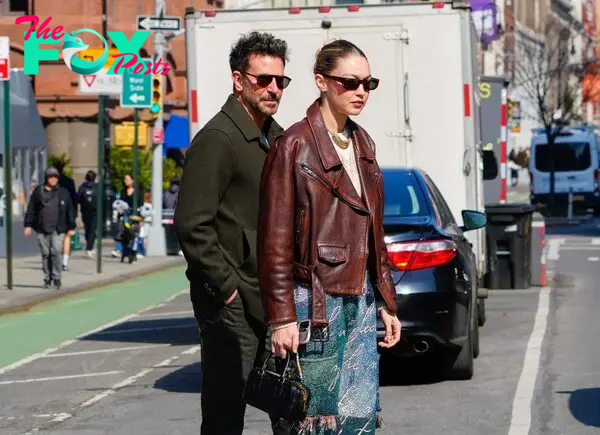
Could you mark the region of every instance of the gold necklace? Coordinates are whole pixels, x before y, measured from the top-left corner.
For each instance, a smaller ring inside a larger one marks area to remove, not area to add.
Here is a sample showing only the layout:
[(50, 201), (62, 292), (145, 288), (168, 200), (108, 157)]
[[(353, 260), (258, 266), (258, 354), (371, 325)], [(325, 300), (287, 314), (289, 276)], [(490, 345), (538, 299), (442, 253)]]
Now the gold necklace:
[(343, 139), (337, 132), (331, 131), (330, 132), (331, 136), (335, 144), (343, 150), (347, 149), (350, 145), (351, 144), (351, 140), (350, 138), (346, 139)]

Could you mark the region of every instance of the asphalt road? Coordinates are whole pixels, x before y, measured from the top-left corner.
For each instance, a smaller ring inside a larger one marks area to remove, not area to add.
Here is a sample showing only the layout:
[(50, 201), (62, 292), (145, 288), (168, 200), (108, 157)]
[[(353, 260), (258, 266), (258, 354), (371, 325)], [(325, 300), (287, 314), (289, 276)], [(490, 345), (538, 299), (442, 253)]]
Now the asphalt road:
[[(0, 317), (0, 389), (0, 434), (34, 433), (91, 435), (109, 433), (113, 435), (140, 433), (152, 435), (199, 433), (200, 418), (201, 366), (197, 331), (187, 294), (181, 290), (182, 277), (166, 274), (134, 283), (125, 291), (125, 286), (81, 294), (21, 315)], [(492, 291), (487, 302), (487, 323), (481, 330), (481, 355), (476, 361), (476, 376), (470, 381), (456, 382), (438, 381), (428, 375), (426, 366), (399, 362), (396, 369), (400, 375), (393, 383), (382, 386), (382, 401), (386, 428), (378, 433), (421, 435), (523, 435), (530, 434), (575, 435), (600, 433), (600, 341), (596, 338), (600, 329), (600, 298), (597, 293), (600, 229), (595, 221), (583, 230), (553, 230), (549, 240), (549, 267), (557, 284), (550, 289), (504, 290)], [(261, 412), (249, 407), (245, 434), (255, 435), (268, 433), (267, 417)], [(39, 335), (31, 346), (24, 345), (35, 330)], [(143, 301), (154, 306), (142, 311)], [(83, 335), (83, 326), (94, 332)], [(169, 291), (157, 289), (169, 285)]]

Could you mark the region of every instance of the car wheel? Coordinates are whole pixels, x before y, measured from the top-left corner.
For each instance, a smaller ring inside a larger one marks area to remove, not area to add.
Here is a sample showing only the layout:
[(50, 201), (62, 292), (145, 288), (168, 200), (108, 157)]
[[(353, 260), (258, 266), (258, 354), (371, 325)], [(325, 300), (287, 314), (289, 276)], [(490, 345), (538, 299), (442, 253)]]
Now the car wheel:
[(481, 298), (479, 299), (478, 300), (478, 325), (481, 327), (485, 325), (486, 321), (485, 303), (485, 299)]
[[(476, 316), (473, 322), (472, 336), (473, 338), (473, 358), (477, 358), (479, 356), (480, 352), (480, 336), (479, 325), (480, 324), (476, 323), (479, 316)], [(477, 304), (477, 311), (479, 311), (479, 307)]]
[(449, 355), (450, 359), (447, 363), (448, 364), (446, 378), (450, 380), (469, 380), (473, 377), (474, 371), (474, 360), (473, 353), (474, 355), (473, 342), (473, 330), (472, 326), (469, 330), (467, 339), (457, 356), (454, 358), (454, 352)]

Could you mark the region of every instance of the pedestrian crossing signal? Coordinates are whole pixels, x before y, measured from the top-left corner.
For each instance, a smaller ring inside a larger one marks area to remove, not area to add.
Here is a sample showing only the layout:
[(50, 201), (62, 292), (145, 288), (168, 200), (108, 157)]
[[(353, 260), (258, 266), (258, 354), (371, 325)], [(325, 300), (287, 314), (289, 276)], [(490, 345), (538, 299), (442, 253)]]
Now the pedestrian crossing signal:
[(158, 114), (162, 112), (163, 108), (163, 98), (162, 75), (158, 74), (153, 75), (152, 90), (152, 105), (150, 110), (155, 120), (158, 116)]

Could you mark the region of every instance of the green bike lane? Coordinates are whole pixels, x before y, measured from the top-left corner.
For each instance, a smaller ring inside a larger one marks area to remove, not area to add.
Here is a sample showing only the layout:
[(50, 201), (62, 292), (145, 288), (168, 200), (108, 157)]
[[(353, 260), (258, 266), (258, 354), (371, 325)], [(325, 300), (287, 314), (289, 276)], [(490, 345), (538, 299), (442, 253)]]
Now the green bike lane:
[(100, 327), (162, 302), (171, 297), (186, 290), (189, 284), (184, 273), (185, 267), (177, 267), (112, 285), (84, 292), (39, 305), (27, 312), (0, 316), (0, 375), (3, 369), (22, 360), (76, 338)]

